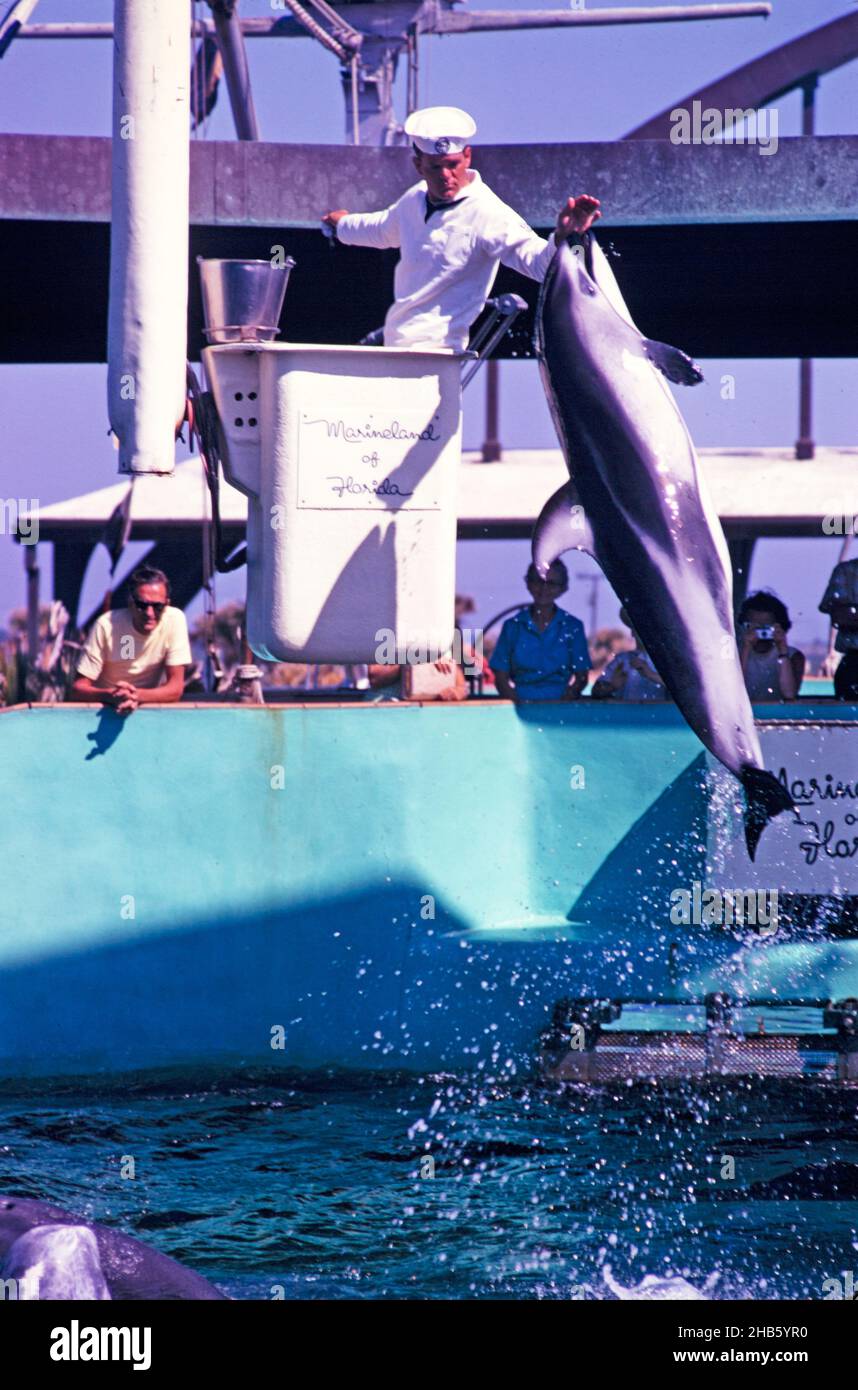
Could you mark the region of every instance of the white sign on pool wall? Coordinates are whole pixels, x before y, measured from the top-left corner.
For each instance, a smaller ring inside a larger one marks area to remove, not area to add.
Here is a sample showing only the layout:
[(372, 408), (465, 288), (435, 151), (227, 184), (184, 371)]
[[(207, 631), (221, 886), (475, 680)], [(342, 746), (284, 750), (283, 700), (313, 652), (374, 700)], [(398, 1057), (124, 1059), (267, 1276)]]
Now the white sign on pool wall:
[(440, 406), (421, 411), (398, 408), (395, 402), (386, 408), (367, 409), (366, 404), (338, 401), (332, 404), (329, 397), (301, 410), (299, 425), (298, 506), (331, 510), (365, 509), (381, 511), (416, 510), (438, 510), (440, 503), (438, 480), (432, 469), (444, 444)]
[(795, 724), (785, 723), (758, 726), (765, 764), (783, 784), (794, 798), (797, 815), (785, 812), (769, 823), (761, 838), (754, 863), (749, 860), (745, 846), (740, 807), (741, 792), (735, 779), (707, 754), (707, 761), (713, 788), (707, 834), (707, 882), (713, 886), (777, 889), (781, 893), (845, 896), (858, 894), (858, 724), (833, 723)]

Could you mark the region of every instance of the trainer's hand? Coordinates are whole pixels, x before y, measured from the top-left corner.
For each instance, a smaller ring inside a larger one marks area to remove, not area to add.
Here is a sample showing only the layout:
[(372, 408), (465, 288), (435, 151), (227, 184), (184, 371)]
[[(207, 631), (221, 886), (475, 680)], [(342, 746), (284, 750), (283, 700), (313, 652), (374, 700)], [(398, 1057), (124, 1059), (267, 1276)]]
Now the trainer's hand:
[(347, 210), (340, 209), (327, 212), (321, 219), (323, 223), (335, 229), (340, 220), (348, 214)]
[(599, 200), (589, 195), (581, 195), (577, 198), (569, 197), (564, 206), (559, 210), (555, 234), (555, 241), (558, 246), (573, 234), (583, 235), (601, 215)]

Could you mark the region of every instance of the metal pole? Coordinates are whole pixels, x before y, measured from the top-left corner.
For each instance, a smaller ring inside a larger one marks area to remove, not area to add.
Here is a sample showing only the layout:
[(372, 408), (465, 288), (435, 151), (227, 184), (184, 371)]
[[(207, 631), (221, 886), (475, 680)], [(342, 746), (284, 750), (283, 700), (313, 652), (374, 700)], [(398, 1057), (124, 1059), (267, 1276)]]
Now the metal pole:
[[(753, 3), (730, 3), (688, 6), (602, 9), (512, 11), (486, 11), (470, 13), (436, 12), (437, 18), (429, 14), (419, 23), (422, 34), (444, 34), (512, 30), (532, 28), (581, 27), (623, 24), (662, 23), (758, 17), (769, 17), (773, 5), (766, 0), (753, 0)], [(48, 24), (25, 25), (17, 31), (16, 39), (113, 38), (113, 26), (106, 22), (60, 22)], [(279, 19), (250, 18), (239, 21), (245, 38), (289, 38), (298, 36), (296, 30)], [(211, 31), (211, 23), (201, 20), (193, 32), (198, 36)]]
[(418, 34), (417, 27), (413, 26), (408, 33), (408, 48), (407, 52), (408, 66), (407, 95), (407, 116), (419, 108), (418, 80), (419, 76), (419, 61)]
[(500, 461), (502, 457), (502, 448), (499, 438), (499, 362), (495, 359), (490, 359), (487, 364), (485, 428), (485, 437), (482, 448), (482, 457), (484, 462), (493, 462)]
[(27, 625), (28, 669), (35, 670), (39, 652), (40, 636), (40, 572), (37, 554), (37, 546), (33, 544), (24, 545), (25, 557), (27, 600)]
[(256, 140), (260, 138), (251, 87), (248, 63), (240, 19), (237, 13), (236, 0), (208, 0), (213, 14), (218, 44), (223, 58), (224, 72), (238, 140)]
[(360, 144), (359, 88), (359, 62), (358, 55), (354, 54), (351, 59), (350, 67), (352, 136), (354, 146)]
[(620, 7), (612, 9), (582, 9), (571, 12), (562, 10), (500, 11), (488, 10), (469, 13), (439, 11), (437, 19), (428, 19), (420, 24), (423, 33), (446, 34), (544, 28), (601, 26), (605, 25), (700, 21), (737, 18), (768, 17), (773, 9), (770, 3), (727, 4), (658, 6), (642, 8)]
[(2, 58), (14, 39), (19, 33), (32, 14), (39, 0), (15, 0), (0, 20), (0, 58)]
[(802, 358), (799, 365), (799, 435), (795, 448), (795, 457), (799, 460), (809, 460), (815, 456), (815, 446), (812, 435), (812, 359)]
[[(799, 460), (812, 459), (816, 453), (812, 433), (812, 360), (804, 358), (800, 360), (799, 383), (799, 435), (795, 448), (795, 457)], [(802, 115), (802, 136), (810, 136), (814, 135), (815, 119), (815, 93), (819, 78), (814, 73), (802, 85), (803, 104)]]
[[(57, 22), (59, 23), (26, 25), (17, 31), (15, 39), (49, 40), (114, 39), (115, 27), (112, 22)], [(211, 20), (191, 20), (191, 37), (203, 38), (215, 34), (215, 26)], [(269, 37), (268, 28), (252, 31), (251, 37)], [(277, 21), (260, 21), (267, 26)], [(242, 32), (247, 33), (245, 20)]]

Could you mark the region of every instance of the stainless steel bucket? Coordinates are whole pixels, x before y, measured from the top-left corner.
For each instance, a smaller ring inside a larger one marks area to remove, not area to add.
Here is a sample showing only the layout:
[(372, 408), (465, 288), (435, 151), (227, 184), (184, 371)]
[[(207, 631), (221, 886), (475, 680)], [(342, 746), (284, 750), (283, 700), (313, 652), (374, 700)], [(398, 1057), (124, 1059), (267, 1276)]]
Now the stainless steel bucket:
[(288, 256), (281, 266), (262, 260), (212, 259), (197, 258), (201, 284), (205, 335), (210, 344), (217, 343), (270, 341), (276, 337), (289, 276), (296, 262)]

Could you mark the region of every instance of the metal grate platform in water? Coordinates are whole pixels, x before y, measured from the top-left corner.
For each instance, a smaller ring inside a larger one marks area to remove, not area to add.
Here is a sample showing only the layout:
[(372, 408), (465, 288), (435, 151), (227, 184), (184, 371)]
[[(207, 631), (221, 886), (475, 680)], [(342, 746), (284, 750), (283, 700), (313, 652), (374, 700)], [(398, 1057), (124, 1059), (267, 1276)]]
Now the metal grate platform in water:
[[(558, 1080), (602, 1082), (625, 1078), (684, 1079), (709, 1076), (744, 1075), (787, 1077), (809, 1076), (830, 1081), (851, 1079), (841, 1074), (841, 1058), (836, 1049), (836, 1042), (828, 1035), (774, 1036), (743, 1038), (722, 1036), (715, 1040), (702, 1035), (674, 1033), (644, 1034), (615, 1032), (605, 1036), (590, 1050), (571, 1049), (552, 1065), (543, 1065), (544, 1074)], [(858, 1081), (858, 1070), (852, 1079)]]
[[(736, 1025), (736, 1004), (725, 995), (710, 995), (701, 1001), (706, 1011), (705, 1031), (641, 1030), (613, 1027), (622, 1016), (623, 1004), (616, 1001), (560, 1000), (556, 1006), (551, 1028), (543, 1035), (540, 1068), (546, 1079), (572, 1082), (599, 1083), (625, 1079), (680, 1080), (708, 1077), (745, 1076), (812, 1079), (829, 1082), (858, 1082), (858, 1001), (825, 1002), (822, 1017), (824, 1032), (796, 1031), (745, 1033)], [(744, 1001), (760, 1008), (763, 1001)]]

